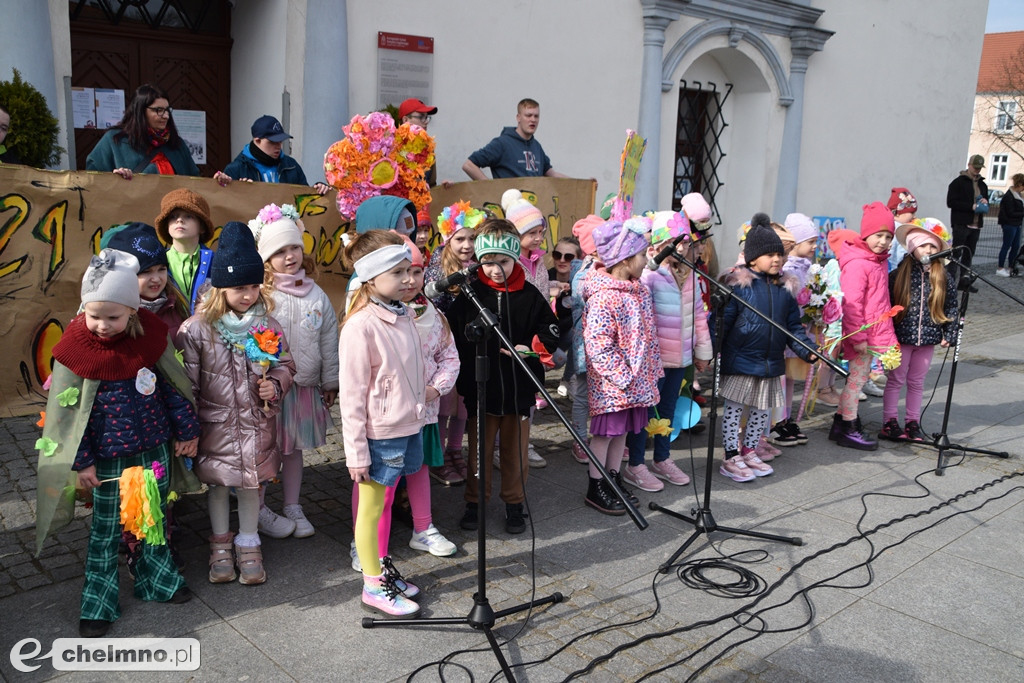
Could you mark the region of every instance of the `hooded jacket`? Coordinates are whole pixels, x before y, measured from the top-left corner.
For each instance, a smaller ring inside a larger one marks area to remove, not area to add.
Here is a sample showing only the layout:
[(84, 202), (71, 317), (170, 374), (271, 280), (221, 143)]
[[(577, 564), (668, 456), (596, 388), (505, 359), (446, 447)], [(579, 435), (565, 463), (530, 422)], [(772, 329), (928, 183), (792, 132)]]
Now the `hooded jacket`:
[(837, 255), (840, 268), (840, 286), (843, 293), (842, 307), (843, 311), (842, 327), (843, 335), (852, 335), (843, 340), (843, 357), (849, 360), (859, 355), (854, 348), (859, 343), (866, 342), (870, 350), (883, 352), (897, 342), (891, 319), (883, 320), (865, 330), (859, 330), (863, 325), (873, 323), (891, 308), (888, 284), (888, 251), (876, 255), (858, 235), (846, 238)]
[(303, 170), (296, 160), (282, 152), (279, 158), (279, 163), (274, 167), (277, 172), (277, 179), (272, 181), (266, 179), (259, 163), (251, 153), (247, 144), (231, 163), (225, 167), (223, 173), (234, 179), (246, 179), (256, 182), (273, 182), (309, 186)]
[(981, 227), (984, 216), (974, 212), (975, 199), (979, 196), (988, 198), (988, 189), (984, 179), (979, 175), (977, 182), (979, 192), (975, 194), (974, 183), (966, 169), (950, 182), (947, 191), (947, 206), (951, 211), (950, 226), (960, 226)]
[(549, 159), (535, 136), (527, 140), (518, 135), (516, 127), (509, 126), (504, 128), (499, 136), (491, 140), (487, 145), (471, 154), (468, 159), (480, 168), (490, 168), (493, 179), (532, 176), (544, 176), (552, 167)]
[[(802, 346), (793, 341), (769, 323), (731, 298), (723, 310), (722, 375), (745, 375), (764, 378), (778, 377), (785, 374), (784, 350), (788, 347), (801, 358), (808, 362), (811, 354)], [(812, 348), (818, 347), (809, 337), (800, 321), (800, 311), (793, 294), (797, 286), (796, 278), (784, 275), (776, 282), (770, 282), (766, 276), (743, 265), (732, 268), (721, 277), (721, 281), (732, 289), (734, 296), (742, 299)]]
[(591, 269), (581, 282), (580, 293), (585, 302), (583, 329), (587, 371), (589, 410), (591, 416), (612, 413), (632, 408), (653, 406), (660, 400), (656, 382), (663, 374), (658, 338), (655, 330), (653, 303), (650, 291), (639, 281), (623, 281), (615, 279), (602, 268)]
[(410, 213), (415, 220), (417, 210), (414, 203), (405, 198), (389, 195), (380, 195), (366, 200), (357, 208), (355, 218), (355, 229), (357, 233), (361, 234), (373, 229), (388, 230), (393, 230), (402, 234), (406, 234), (404, 230), (398, 230), (398, 219), (404, 209)]
[(277, 386), (276, 398), (268, 403), (269, 411), (264, 412), (264, 402), (259, 398), (257, 381), (263, 376), (263, 368), (228, 347), (213, 327), (198, 316), (191, 316), (179, 329), (177, 341), (183, 352), (185, 371), (191, 382), (202, 430), (194, 469), (199, 480), (207, 484), (253, 489), (277, 475), (280, 463), (280, 453), (276, 436), (276, 416), (280, 409), (280, 401), (291, 387), (295, 370), (281, 326), (272, 316), (265, 316), (264, 324), (282, 337), (281, 360), (266, 372), (267, 378)]

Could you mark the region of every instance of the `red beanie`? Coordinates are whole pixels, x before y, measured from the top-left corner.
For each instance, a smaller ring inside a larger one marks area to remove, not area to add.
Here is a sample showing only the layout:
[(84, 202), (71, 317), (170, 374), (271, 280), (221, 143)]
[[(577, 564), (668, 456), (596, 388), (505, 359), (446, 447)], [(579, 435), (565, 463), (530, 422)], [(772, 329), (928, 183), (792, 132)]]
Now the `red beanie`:
[(865, 238), (880, 231), (885, 231), (893, 234), (895, 230), (894, 215), (885, 205), (878, 201), (863, 206), (863, 214), (860, 227), (860, 237)]
[(887, 208), (895, 215), (899, 215), (907, 213), (916, 214), (918, 207), (917, 201), (913, 194), (906, 188), (899, 187), (891, 189), (891, 195), (887, 204)]

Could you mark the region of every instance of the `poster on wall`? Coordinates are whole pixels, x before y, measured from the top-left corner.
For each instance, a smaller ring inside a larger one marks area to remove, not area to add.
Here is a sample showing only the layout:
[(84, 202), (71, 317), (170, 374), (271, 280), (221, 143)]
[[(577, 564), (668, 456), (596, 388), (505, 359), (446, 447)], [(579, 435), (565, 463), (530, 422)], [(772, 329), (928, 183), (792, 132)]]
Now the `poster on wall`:
[(76, 87), (72, 87), (71, 91), (73, 124), (74, 128), (92, 129), (96, 128), (96, 119), (95, 92), (93, 88)]
[(125, 107), (125, 91), (120, 89), (109, 89), (95, 88), (96, 116), (96, 127), (103, 129), (114, 127), (119, 123), (123, 115)]
[(828, 236), (831, 231), (835, 230), (846, 229), (845, 217), (814, 216), (812, 220), (818, 229), (818, 239), (815, 252), (815, 258), (819, 263), (832, 258), (835, 258), (835, 254), (829, 246), (828, 241)]
[(174, 109), (174, 122), (179, 135), (186, 143), (194, 161), (198, 166), (207, 163), (206, 152), (207, 148), (206, 139), (206, 111)]
[(384, 32), (378, 32), (378, 74), (377, 103), (378, 109), (390, 104), (397, 107), (404, 99), (415, 98), (428, 103), (432, 101), (433, 62), (434, 38)]

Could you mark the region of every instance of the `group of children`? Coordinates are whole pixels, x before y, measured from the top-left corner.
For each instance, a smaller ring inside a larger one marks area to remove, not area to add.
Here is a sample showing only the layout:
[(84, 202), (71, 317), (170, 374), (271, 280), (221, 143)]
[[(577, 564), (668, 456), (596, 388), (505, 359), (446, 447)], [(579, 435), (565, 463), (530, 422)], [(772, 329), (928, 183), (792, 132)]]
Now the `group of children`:
[[(706, 271), (702, 254), (712, 212), (699, 193), (684, 196), (681, 209), (619, 219), (588, 216), (573, 226), (574, 239), (559, 240), (552, 274), (544, 267), (544, 215), (517, 192), (503, 198), (506, 218), (497, 218), (461, 202), (444, 209), (436, 220), (442, 243), (426, 261), (413, 240), (418, 224), (413, 204), (381, 197), (375, 224), (368, 206), (341, 258), (354, 273), (338, 336), (334, 305), (315, 283), (316, 266), (304, 252), (302, 224), (294, 207), (266, 205), (250, 223), (225, 223), (215, 253), (203, 246), (214, 235), (208, 205), (200, 195), (181, 188), (164, 197), (155, 228), (138, 222), (109, 231), (82, 282), (82, 310), (54, 349), (55, 367), (46, 435), (76, 446), (73, 468), (80, 488), (91, 488), (96, 502), (80, 622), (81, 635), (103, 635), (117, 617), (118, 479), (127, 467), (189, 456), (195, 476), (209, 487), (210, 540), (209, 582), (266, 582), (260, 535), (305, 537), (315, 533), (299, 502), (303, 451), (325, 443), (330, 407), (343, 387), (342, 434), (353, 491), (353, 567), (363, 572), (363, 606), (391, 618), (416, 615), (419, 589), (402, 576), (388, 556), (391, 504), (404, 479), (414, 523), (410, 547), (444, 557), (457, 550), (431, 523), (429, 476), (451, 485), (466, 482), (463, 529), (475, 529), (497, 465), (507, 533), (522, 533), (526, 528), (525, 486), (531, 464), (530, 425), (538, 403), (532, 379), (543, 380), (545, 369), (564, 362), (566, 391), (574, 396), (573, 424), (605, 471), (648, 492), (690, 479), (670, 458), (668, 434), (648, 426), (675, 414), (677, 402), (712, 359), (713, 317), (720, 315), (724, 458), (719, 472), (739, 483), (772, 474), (769, 431), (807, 442), (788, 412), (793, 389), (784, 385), (786, 347), (807, 362), (821, 352), (802, 325), (796, 297), (818, 236), (807, 217), (790, 215), (792, 253), (762, 213), (752, 220), (739, 263), (720, 277), (735, 295), (712, 314), (706, 288), (687, 264), (672, 257), (647, 270), (648, 259), (672, 244), (678, 256)], [(842, 270), (844, 353), (851, 369), (829, 437), (845, 447), (874, 448), (856, 415), (857, 395), (874, 357), (900, 340), (904, 359), (886, 385), (884, 438), (919, 440), (920, 383), (935, 343), (950, 343), (953, 287), (940, 262), (918, 265), (946, 245), (936, 224), (895, 225), (892, 214), (877, 202), (865, 207), (860, 234), (849, 231), (834, 242)], [(137, 597), (181, 603), (191, 598), (166, 545), (142, 543), (133, 570)], [(480, 327), (473, 298), (492, 311), (522, 364), (492, 335), (486, 335), (488, 390), (478, 397), (477, 354)], [(591, 463), (584, 503), (607, 515), (624, 515), (624, 506)], [(455, 285), (428, 300), (423, 285), (476, 264), (470, 298)], [(893, 233), (910, 254), (887, 282), (885, 262)], [(280, 476), (285, 504), (280, 516), (264, 505), (265, 484)], [(894, 411), (902, 385), (908, 386), (907, 427), (901, 431)], [(71, 386), (86, 392), (77, 406), (58, 399)], [(237, 499), (238, 532), (230, 530), (230, 495)], [(790, 332), (792, 339), (746, 308), (741, 300)], [(887, 316), (891, 298), (904, 307), (893, 323)], [(479, 405), (484, 409), (484, 434), (476, 433)], [(652, 432), (653, 459), (646, 463), (647, 432)], [(587, 454), (574, 444), (575, 460), (588, 464)], [(463, 432), (469, 432), (468, 463), (462, 452)], [(160, 480), (161, 502), (173, 484)], [(771, 410), (781, 408), (781, 418), (772, 426)]]

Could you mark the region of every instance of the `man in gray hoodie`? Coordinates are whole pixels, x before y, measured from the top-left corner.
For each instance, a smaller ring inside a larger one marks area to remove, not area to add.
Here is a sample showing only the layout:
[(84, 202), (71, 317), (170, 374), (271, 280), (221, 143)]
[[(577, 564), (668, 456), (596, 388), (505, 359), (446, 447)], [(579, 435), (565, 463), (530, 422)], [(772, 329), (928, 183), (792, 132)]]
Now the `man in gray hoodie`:
[(488, 180), (482, 169), (489, 168), (494, 179), (534, 176), (569, 177), (552, 169), (551, 162), (534, 136), (539, 120), (539, 104), (534, 100), (528, 98), (520, 101), (517, 108), (517, 127), (505, 127), (500, 135), (491, 140), (486, 146), (473, 153), (462, 166), (463, 171), (473, 180)]

